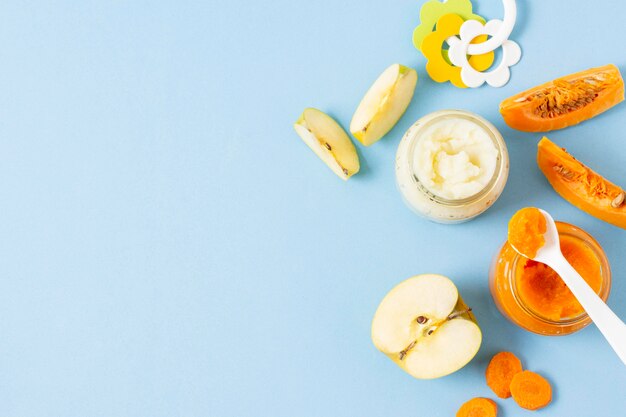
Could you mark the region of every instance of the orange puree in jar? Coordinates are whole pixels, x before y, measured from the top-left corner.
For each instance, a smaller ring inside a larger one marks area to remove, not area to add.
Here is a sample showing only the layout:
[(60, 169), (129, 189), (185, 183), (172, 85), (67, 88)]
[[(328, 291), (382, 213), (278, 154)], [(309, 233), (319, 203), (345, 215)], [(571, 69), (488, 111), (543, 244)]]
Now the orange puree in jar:
[[(516, 282), (517, 289), (520, 299), (532, 311), (543, 317), (556, 321), (577, 316), (585, 311), (556, 272), (546, 265), (529, 259), (525, 259), (517, 263)], [(568, 261), (586, 281), (596, 293), (601, 289), (602, 279), (600, 261), (594, 252), (583, 242), (570, 236), (561, 236), (560, 242), (561, 251)]]
[[(553, 270), (544, 264), (533, 261), (519, 254), (507, 240), (494, 258), (490, 270), (489, 283), (492, 296), (496, 305), (503, 315), (515, 324), (529, 331), (544, 335), (565, 335), (580, 330), (592, 322), (567, 287)], [(608, 298), (611, 282), (610, 266), (604, 252), (598, 243), (586, 232), (570, 224), (560, 222), (556, 222), (562, 251), (565, 257), (604, 301)]]

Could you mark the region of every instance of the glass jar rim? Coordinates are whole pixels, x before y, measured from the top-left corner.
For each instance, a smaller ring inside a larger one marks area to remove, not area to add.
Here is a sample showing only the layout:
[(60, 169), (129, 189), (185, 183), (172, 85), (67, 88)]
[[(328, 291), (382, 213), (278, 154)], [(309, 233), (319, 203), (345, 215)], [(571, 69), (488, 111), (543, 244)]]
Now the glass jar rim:
[[(600, 263), (600, 272), (602, 279), (601, 287), (598, 294), (603, 300), (607, 301), (611, 288), (611, 272), (608, 260), (604, 251), (598, 242), (587, 232), (571, 224), (564, 222), (556, 221), (559, 236), (563, 235), (567, 235), (583, 241), (593, 252)], [(509, 277), (509, 283), (513, 298), (519, 307), (527, 314), (537, 320), (545, 324), (555, 326), (574, 326), (584, 323), (585, 326), (591, 322), (590, 318), (584, 310), (577, 316), (556, 321), (543, 316), (534, 311), (526, 305), (518, 294), (516, 278), (517, 262), (527, 259), (515, 251), (514, 257), (511, 262), (511, 273)]]
[[(405, 135), (406, 140), (410, 141), (406, 154), (406, 158), (405, 162), (408, 166), (411, 173), (411, 177), (414, 183), (419, 190), (430, 199), (437, 203), (442, 205), (458, 207), (474, 203), (480, 200), (490, 193), (497, 184), (500, 176), (508, 163), (508, 152), (503, 137), (494, 125), (479, 115), (465, 110), (440, 110), (424, 116), (415, 122), (408, 130)], [(419, 139), (419, 134), (429, 126), (444, 119), (453, 117), (465, 119), (480, 126), (488, 135), (498, 152), (494, 172), (487, 185), (480, 191), (468, 197), (461, 199), (447, 199), (437, 195), (432, 192), (420, 181), (413, 168), (415, 147)]]

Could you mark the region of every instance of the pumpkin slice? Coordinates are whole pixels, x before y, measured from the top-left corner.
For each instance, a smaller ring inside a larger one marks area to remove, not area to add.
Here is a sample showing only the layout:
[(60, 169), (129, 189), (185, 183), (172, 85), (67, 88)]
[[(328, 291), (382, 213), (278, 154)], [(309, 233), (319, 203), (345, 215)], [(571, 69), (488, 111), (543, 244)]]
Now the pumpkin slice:
[(577, 160), (563, 149), (562, 149), (545, 137), (539, 142), (537, 159), (539, 167), (557, 193), (573, 205), (593, 216), (619, 227), (626, 229), (626, 210), (625, 193), (622, 188), (610, 182)]
[(507, 125), (518, 130), (532, 132), (544, 132), (559, 129), (578, 124), (595, 116), (609, 109), (624, 100), (624, 82), (618, 68), (613, 65), (606, 65), (566, 76), (536, 87), (504, 100), (500, 105), (500, 111)]

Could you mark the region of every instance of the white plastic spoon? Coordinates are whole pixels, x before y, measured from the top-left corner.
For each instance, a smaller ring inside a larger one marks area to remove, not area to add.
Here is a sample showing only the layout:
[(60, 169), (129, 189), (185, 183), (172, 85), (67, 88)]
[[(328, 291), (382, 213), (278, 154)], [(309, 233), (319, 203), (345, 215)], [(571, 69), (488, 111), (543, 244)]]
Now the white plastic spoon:
[[(546, 220), (547, 229), (544, 235), (545, 243), (537, 252), (533, 260), (548, 265), (560, 276), (622, 361), (626, 366), (626, 325), (603, 301), (569, 263), (561, 252), (558, 232), (554, 220), (547, 212), (540, 210)], [(512, 245), (519, 254), (524, 254)]]

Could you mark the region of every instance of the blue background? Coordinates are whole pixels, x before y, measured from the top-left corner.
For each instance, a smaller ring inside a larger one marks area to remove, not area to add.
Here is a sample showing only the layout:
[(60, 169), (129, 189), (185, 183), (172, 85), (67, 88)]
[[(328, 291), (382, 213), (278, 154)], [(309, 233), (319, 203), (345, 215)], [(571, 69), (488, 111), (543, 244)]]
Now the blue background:
[[(484, 369), (491, 356), (502, 349), (517, 352), (527, 367), (545, 375), (555, 386), (554, 402), (538, 415), (567, 416), (622, 415), (626, 406), (626, 370), (593, 326), (566, 338), (536, 336), (513, 326), (497, 312), (486, 285), (490, 260), (505, 237), (507, 219), (520, 207), (535, 205), (590, 232), (604, 247), (615, 272), (610, 305), (626, 319), (626, 232), (580, 212), (554, 193), (534, 164), (538, 136), (507, 129), (497, 111), (502, 98), (560, 75), (613, 62), (626, 74), (624, 5), (623, 1), (519, 1), (519, 20), (512, 37), (522, 46), (523, 56), (507, 86), (468, 91), (433, 83), (424, 72), (425, 59), (410, 44), (422, 1), (147, 1), (2, 1), (0, 19), (0, 413), (6, 417), (167, 416), (452, 416), (463, 401), (475, 396), (495, 397), (484, 384)], [(451, 226), (433, 224), (414, 215), (404, 206), (394, 184), (394, 152), (403, 133), (419, 116), (444, 108), (468, 109), (490, 119), (505, 135), (511, 157), (510, 181), (498, 203), (473, 222)], [(429, 382), (412, 379), (373, 347), (369, 336), (372, 314), (387, 291), (403, 279), (425, 271), (450, 275), (475, 311), (485, 336), (481, 351), (467, 367), (450, 376)], [(362, 95), (382, 70), (395, 61), (417, 68), (420, 78), (414, 99), (405, 116), (386, 138), (368, 149), (359, 146), (363, 171), (346, 183), (335, 177), (298, 138), (291, 125), (306, 106), (319, 107), (347, 126)], [(625, 186), (625, 103), (586, 123), (548, 136), (607, 177)], [(475, 0), (477, 12), (488, 18), (502, 18), (502, 6), (498, 0)], [(510, 400), (496, 400), (505, 417), (529, 415)]]

